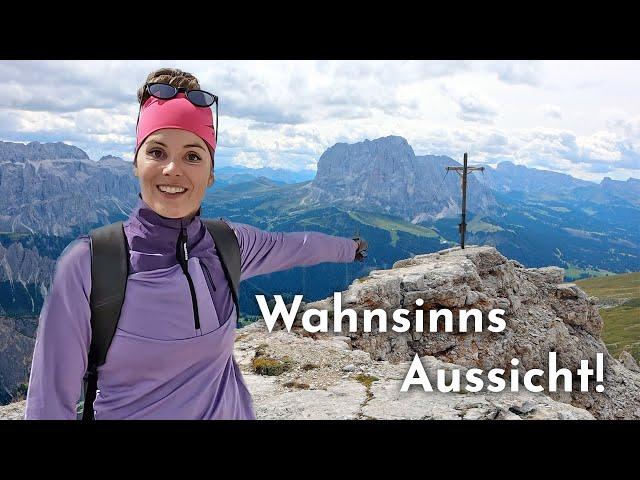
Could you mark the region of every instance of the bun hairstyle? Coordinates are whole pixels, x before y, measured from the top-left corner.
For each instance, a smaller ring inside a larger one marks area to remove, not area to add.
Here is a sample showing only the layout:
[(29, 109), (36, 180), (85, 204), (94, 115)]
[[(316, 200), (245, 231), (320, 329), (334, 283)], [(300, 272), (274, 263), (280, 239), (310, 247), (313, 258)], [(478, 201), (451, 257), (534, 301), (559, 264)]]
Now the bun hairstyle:
[[(161, 68), (149, 73), (144, 83), (139, 88), (137, 92), (137, 99), (140, 106), (144, 104), (149, 97), (149, 94), (144, 87), (148, 83), (167, 83), (176, 87), (185, 87), (189, 89), (201, 89), (200, 84), (198, 79), (192, 74), (176, 68)], [(137, 154), (133, 161), (133, 165), (136, 165), (137, 159)], [(213, 157), (212, 160), (212, 169), (213, 167)]]
[(167, 83), (176, 87), (185, 87), (189, 89), (201, 89), (200, 84), (197, 78), (192, 74), (176, 68), (160, 68), (160, 69), (150, 72), (144, 84), (140, 86), (137, 92), (137, 97), (139, 105), (141, 105), (149, 98), (149, 94), (145, 91), (144, 86), (148, 83)]

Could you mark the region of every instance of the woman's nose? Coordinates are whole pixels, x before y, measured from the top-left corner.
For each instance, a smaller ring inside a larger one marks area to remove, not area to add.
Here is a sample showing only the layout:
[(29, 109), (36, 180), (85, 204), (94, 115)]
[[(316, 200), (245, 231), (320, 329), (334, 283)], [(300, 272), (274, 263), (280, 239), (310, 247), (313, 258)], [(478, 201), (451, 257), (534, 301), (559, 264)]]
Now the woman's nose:
[(177, 160), (172, 160), (167, 163), (167, 164), (163, 169), (163, 174), (168, 175), (181, 175), (181, 172), (179, 164)]

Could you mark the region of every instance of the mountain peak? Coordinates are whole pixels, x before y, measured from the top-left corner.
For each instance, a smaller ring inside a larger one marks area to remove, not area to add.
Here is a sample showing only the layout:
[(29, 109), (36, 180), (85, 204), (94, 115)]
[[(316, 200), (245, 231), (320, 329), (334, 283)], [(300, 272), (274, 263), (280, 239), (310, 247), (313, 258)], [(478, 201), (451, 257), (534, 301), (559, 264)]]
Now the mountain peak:
[(392, 135), (387, 135), (389, 136), (381, 137), (377, 138), (373, 140), (365, 140), (365, 142), (380, 143), (389, 143), (402, 144), (409, 145), (408, 141), (403, 137), (402, 136)]
[(107, 161), (111, 160), (124, 161), (126, 161), (120, 157), (115, 156), (111, 155), (104, 155), (106, 156), (102, 156), (98, 161), (99, 162)]
[[(443, 184), (446, 166), (456, 162), (445, 156), (416, 156), (413, 149), (404, 137), (392, 135), (351, 144), (338, 143), (326, 150), (318, 160), (317, 171), (308, 200), (312, 202), (336, 202), (346, 204), (353, 208), (399, 216), (409, 221), (431, 217), (439, 218), (458, 210), (459, 185), (452, 176)], [(478, 189), (470, 191), (470, 199), (479, 211), (494, 203), (491, 195)]]
[(411, 148), (408, 142), (404, 137), (400, 136), (392, 135), (388, 135), (390, 136), (381, 137), (370, 140), (371, 139), (365, 139), (359, 142), (352, 143), (340, 142), (336, 143), (334, 146), (329, 148), (330, 149), (338, 146), (343, 147), (358, 148), (362, 146), (381, 146), (406, 147)]
[(640, 183), (640, 179), (632, 177), (628, 177), (627, 180), (615, 180), (610, 177), (606, 176), (602, 180), (600, 184), (603, 185), (607, 185), (609, 186), (614, 185), (631, 184), (635, 184)]
[(98, 160), (97, 165), (100, 167), (107, 167), (119, 169), (128, 169), (132, 168), (132, 162), (124, 160), (120, 157), (115, 156), (111, 155), (105, 155)]
[(15, 162), (33, 161), (57, 159), (68, 159), (89, 160), (88, 155), (78, 147), (61, 142), (49, 143), (42, 143), (34, 141), (28, 143), (6, 142), (0, 141), (0, 160)]

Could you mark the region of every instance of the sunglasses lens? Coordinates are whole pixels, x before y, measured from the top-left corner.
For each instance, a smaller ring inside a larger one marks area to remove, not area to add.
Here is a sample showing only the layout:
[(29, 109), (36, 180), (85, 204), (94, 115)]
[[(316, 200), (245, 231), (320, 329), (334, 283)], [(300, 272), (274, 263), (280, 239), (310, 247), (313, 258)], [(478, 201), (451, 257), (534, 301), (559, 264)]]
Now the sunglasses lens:
[(148, 88), (151, 95), (157, 98), (164, 99), (172, 98), (176, 94), (177, 90), (176, 88), (170, 85), (166, 84), (151, 84)]
[(211, 106), (214, 102), (214, 96), (206, 91), (200, 90), (192, 90), (187, 93), (189, 100), (196, 105), (204, 107)]

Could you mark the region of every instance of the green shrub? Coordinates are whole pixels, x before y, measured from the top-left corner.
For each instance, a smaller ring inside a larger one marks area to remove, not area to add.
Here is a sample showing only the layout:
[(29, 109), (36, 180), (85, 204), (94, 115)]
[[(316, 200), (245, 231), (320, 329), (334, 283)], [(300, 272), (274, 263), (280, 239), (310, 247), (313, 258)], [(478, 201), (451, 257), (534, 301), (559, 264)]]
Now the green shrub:
[(310, 385), (308, 384), (296, 381), (289, 381), (284, 384), (284, 386), (290, 388), (305, 389), (309, 389)]
[(275, 376), (280, 375), (291, 368), (290, 362), (280, 360), (268, 357), (260, 356), (254, 358), (252, 361), (252, 369), (258, 374), (268, 376)]
[(379, 380), (379, 378), (374, 376), (364, 374), (360, 374), (355, 377), (355, 379), (361, 383), (368, 389), (369, 389), (372, 383)]

